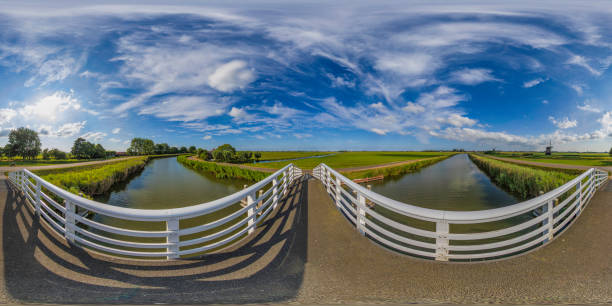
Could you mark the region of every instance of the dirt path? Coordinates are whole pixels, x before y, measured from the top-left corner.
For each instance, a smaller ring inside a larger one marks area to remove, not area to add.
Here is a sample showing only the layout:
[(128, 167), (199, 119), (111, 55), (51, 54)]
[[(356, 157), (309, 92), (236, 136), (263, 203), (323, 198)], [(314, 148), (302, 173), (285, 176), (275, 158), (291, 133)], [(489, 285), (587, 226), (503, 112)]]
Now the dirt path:
[(80, 166), (84, 166), (98, 164), (108, 163), (135, 158), (140, 156), (130, 156), (128, 157), (124, 157), (113, 159), (93, 161), (62, 164), (49, 165), (41, 166), (16, 166), (12, 167), (8, 166), (4, 166), (0, 167), (0, 172), (4, 173), (5, 172), (10, 172), (20, 170), (20, 169), (37, 170), (53, 169), (66, 168)]
[(587, 170), (591, 168), (596, 168), (604, 170), (612, 173), (612, 167), (590, 166), (577, 165), (561, 164), (549, 163), (530, 161), (516, 159), (510, 158), (496, 157), (487, 155), (486, 157), (508, 162), (520, 164), (531, 165), (545, 167), (564, 169), (570, 169)]

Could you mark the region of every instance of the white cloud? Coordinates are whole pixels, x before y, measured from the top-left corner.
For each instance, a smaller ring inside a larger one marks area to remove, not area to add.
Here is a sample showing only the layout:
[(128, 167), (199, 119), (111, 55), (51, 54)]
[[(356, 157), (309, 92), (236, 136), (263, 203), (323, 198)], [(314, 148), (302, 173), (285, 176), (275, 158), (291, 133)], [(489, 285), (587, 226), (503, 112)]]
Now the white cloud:
[(115, 128), (112, 130), (112, 134), (119, 134), (121, 129), (119, 128)]
[(88, 132), (84, 134), (80, 136), (80, 137), (93, 142), (98, 142), (108, 135), (107, 134), (103, 132)]
[(292, 135), (298, 139), (309, 138), (313, 137), (313, 135), (308, 133), (295, 133)]
[(530, 88), (538, 85), (546, 81), (545, 79), (541, 78), (537, 78), (530, 81), (524, 82), (523, 85), (524, 88)]
[(9, 108), (4, 108), (0, 109), (0, 125), (2, 125), (6, 124), (12, 120), (17, 114), (18, 113), (14, 110)]
[(451, 107), (457, 105), (458, 103), (467, 99), (467, 97), (463, 95), (457, 93), (455, 89), (444, 86), (440, 86), (432, 92), (428, 93), (422, 93), (417, 100), (419, 104), (435, 108), (442, 108)]
[(206, 135), (202, 138), (205, 140), (209, 140), (212, 139), (212, 136), (210, 135)]
[(69, 137), (77, 135), (80, 131), (85, 125), (87, 121), (83, 121), (81, 122), (67, 123), (59, 127), (55, 133), (51, 133), (50, 135), (54, 135), (60, 137)]
[(592, 74), (597, 76), (601, 75), (602, 72), (595, 69), (590, 65), (589, 64), (587, 58), (584, 57), (579, 55), (573, 55), (567, 62), (567, 64), (570, 64), (578, 66), (583, 68), (590, 72)]
[(220, 66), (208, 77), (209, 85), (218, 90), (224, 92), (229, 92), (243, 88), (250, 83), (255, 80), (255, 74), (252, 69), (249, 69), (246, 62), (241, 60), (234, 60)]
[(612, 112), (606, 112), (602, 117), (602, 118), (598, 120), (601, 123), (602, 127), (601, 132), (605, 135), (612, 137)]
[(583, 111), (597, 113), (601, 113), (602, 111), (601, 109), (597, 108), (585, 103), (584, 105), (578, 105), (577, 107), (578, 109)]
[(108, 140), (112, 142), (117, 142), (115, 143), (121, 142), (121, 140), (117, 138), (109, 138)]
[(584, 85), (578, 84), (571, 84), (569, 85), (579, 96), (583, 94), (584, 90)]
[(338, 76), (334, 76), (334, 75), (330, 73), (326, 73), (325, 75), (331, 80), (331, 86), (334, 87), (343, 87), (354, 88), (356, 84), (356, 82), (355, 81), (351, 81), (342, 77)]
[(444, 123), (447, 123), (456, 127), (471, 126), (473, 126), (478, 121), (460, 115), (458, 114), (451, 114), (448, 118), (444, 118), (440, 121)]
[(561, 120), (558, 120), (551, 116), (549, 116), (549, 120), (556, 126), (561, 129), (565, 129), (572, 128), (577, 126), (577, 121), (575, 120), (570, 120), (566, 117)]
[(549, 101), (547, 100), (542, 100), (542, 104), (549, 104)]
[(409, 113), (418, 114), (416, 113), (421, 113), (425, 111), (425, 108), (421, 105), (411, 102), (407, 102), (406, 106), (404, 106), (403, 110)]
[(23, 107), (18, 112), (23, 116), (29, 118), (33, 116), (43, 120), (53, 121), (57, 120), (58, 115), (70, 110), (81, 110), (81, 105), (78, 100), (74, 97), (74, 93), (71, 91), (70, 93), (62, 91), (58, 91), (48, 96), (46, 96), (34, 103)]
[(222, 98), (216, 99), (209, 96), (177, 96), (173, 97), (170, 97), (161, 101), (141, 108), (138, 114), (143, 115), (150, 115), (171, 121), (186, 121), (184, 122), (199, 120), (214, 116), (218, 116), (224, 113), (226, 108), (231, 102), (227, 99)]
[(433, 71), (438, 65), (435, 60), (431, 55), (422, 53), (403, 54), (400, 53), (396, 54), (389, 54), (381, 55), (376, 61), (375, 68), (381, 71), (386, 71), (405, 76), (415, 76), (424, 74)]
[(468, 68), (451, 73), (451, 81), (462, 84), (469, 85), (475, 85), (486, 82), (490, 82), (494, 81), (498, 82), (502, 80), (496, 78), (492, 75), (492, 71), (488, 69), (466, 69)]

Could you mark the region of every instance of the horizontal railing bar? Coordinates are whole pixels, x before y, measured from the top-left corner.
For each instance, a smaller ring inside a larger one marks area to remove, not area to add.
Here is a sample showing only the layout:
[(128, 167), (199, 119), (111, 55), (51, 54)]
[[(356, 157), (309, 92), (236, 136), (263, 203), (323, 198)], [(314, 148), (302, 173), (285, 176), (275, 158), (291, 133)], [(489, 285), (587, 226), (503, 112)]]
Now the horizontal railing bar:
[(75, 236), (75, 241), (79, 243), (99, 250), (113, 254), (117, 254), (129, 256), (140, 257), (165, 257), (172, 254), (169, 252), (142, 252), (125, 250), (104, 246), (93, 242), (78, 236)]
[(165, 237), (172, 232), (166, 231), (143, 231), (126, 229), (115, 227), (97, 222), (89, 219), (85, 217), (75, 214), (75, 220), (81, 223), (106, 232), (122, 235), (134, 237), (148, 238), (153, 237)]
[(494, 252), (473, 254), (447, 254), (448, 258), (455, 259), (479, 259), (496, 257), (503, 256), (509, 254), (518, 252), (535, 245), (542, 242), (548, 238), (545, 234), (544, 236), (513, 248), (503, 250)]
[(65, 233), (65, 229), (59, 224), (55, 221), (43, 210), (42, 211), (41, 209), (40, 214), (46, 221), (49, 224), (58, 232), (62, 235)]
[(581, 210), (577, 207), (575, 209), (571, 210), (571, 212), (558, 226), (554, 227), (553, 232), (555, 234), (565, 227), (568, 223), (579, 215)]
[(564, 211), (554, 218), (554, 221), (555, 223), (567, 216), (570, 212), (571, 211), (579, 205), (580, 201), (579, 199), (575, 199), (573, 203)]
[(201, 243), (207, 242), (214, 239), (218, 238), (231, 232), (239, 228), (248, 222), (250, 218), (246, 217), (238, 222), (228, 227), (212, 234), (205, 236), (189, 240), (181, 241), (177, 244), (181, 247), (184, 246), (188, 246)]
[(179, 235), (187, 235), (205, 231), (210, 229), (215, 228), (230, 221), (235, 219), (241, 215), (247, 213), (248, 210), (257, 204), (257, 202), (253, 202), (253, 203), (246, 206), (234, 212), (227, 216), (209, 223), (179, 230)]
[(435, 250), (437, 246), (433, 243), (429, 243), (408, 238), (389, 231), (383, 228), (370, 220), (366, 219), (366, 224), (372, 228), (376, 231), (395, 240), (408, 244), (419, 247)]
[(45, 202), (49, 203), (50, 204), (63, 213), (67, 212), (66, 211), (65, 207), (64, 207), (58, 203), (50, 197), (44, 193), (41, 192), (41, 198), (45, 200)]
[(381, 222), (404, 232), (430, 238), (437, 238), (436, 233), (429, 231), (408, 226), (400, 223), (396, 221), (392, 220), (381, 215), (366, 207), (366, 214)]
[(510, 234), (523, 230), (543, 221), (548, 218), (547, 214), (542, 214), (537, 217), (511, 227), (493, 231), (478, 233), (452, 233), (448, 234), (449, 240), (477, 240), (493, 238)]
[(553, 208), (553, 212), (556, 213), (564, 207), (573, 199), (576, 198), (579, 193), (579, 191), (577, 190), (573, 193), (561, 203), (555, 207)]
[(493, 249), (507, 246), (515, 244), (533, 237), (545, 231), (549, 228), (546, 224), (532, 231), (522, 235), (513, 238), (498, 242), (483, 244), (461, 245), (451, 245), (447, 248), (450, 250), (461, 251), (473, 251), (480, 250)]
[(149, 243), (133, 242), (115, 239), (103, 236), (103, 235), (96, 234), (85, 229), (79, 227), (75, 227), (76, 231), (88, 237), (98, 240), (98, 241), (120, 246), (139, 248), (154, 248), (163, 249), (171, 245), (168, 243)]
[(51, 209), (51, 208), (44, 204), (39, 205), (55, 218), (63, 224), (65, 223), (65, 218), (64, 218)]
[(376, 241), (377, 241), (387, 246), (392, 248), (409, 254), (421, 256), (425, 257), (434, 258), (436, 253), (432, 253), (418, 250), (406, 247), (387, 240), (381, 237), (368, 228), (365, 228), (365, 233)]

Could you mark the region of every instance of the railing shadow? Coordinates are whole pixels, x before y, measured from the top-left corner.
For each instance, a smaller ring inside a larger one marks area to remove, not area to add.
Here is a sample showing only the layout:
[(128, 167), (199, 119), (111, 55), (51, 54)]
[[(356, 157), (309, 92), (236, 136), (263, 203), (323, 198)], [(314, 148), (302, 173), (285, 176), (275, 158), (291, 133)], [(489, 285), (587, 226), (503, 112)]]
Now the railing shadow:
[(10, 188), (6, 180), (0, 183), (0, 194), (5, 202), (2, 220), (5, 281), (8, 294), (17, 301), (31, 303), (179, 303), (183, 304), (206, 303), (262, 303), (287, 301), (295, 298), (302, 284), (307, 251), (307, 205), (308, 184), (306, 179), (301, 179), (291, 185), (287, 195), (272, 214), (258, 226), (254, 234), (238, 244), (227, 249), (205, 255), (197, 259), (149, 262), (115, 259), (91, 253), (68, 243), (56, 234), (27, 208), (21, 195)]

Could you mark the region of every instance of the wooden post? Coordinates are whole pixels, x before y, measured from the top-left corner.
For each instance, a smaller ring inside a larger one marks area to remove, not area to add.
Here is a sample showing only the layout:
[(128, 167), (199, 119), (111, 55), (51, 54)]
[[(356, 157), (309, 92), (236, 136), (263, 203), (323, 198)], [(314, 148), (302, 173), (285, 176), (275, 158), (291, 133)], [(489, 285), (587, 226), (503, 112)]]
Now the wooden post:
[(41, 204), (41, 183), (38, 181), (36, 181), (36, 197), (35, 202), (36, 200), (35, 207), (35, 214), (38, 216), (40, 216)]
[(356, 226), (360, 234), (365, 235), (366, 219), (365, 221), (366, 215), (365, 206), (366, 202), (366, 198), (360, 193), (358, 193), (357, 196), (357, 201), (356, 206), (357, 204), (356, 213), (357, 211), (356, 218)]
[(71, 202), (67, 200), (65, 200), (65, 210), (66, 208), (65, 217), (65, 237), (69, 242), (74, 243), (75, 237), (75, 205)]
[(273, 209), (276, 209), (278, 205), (278, 182), (277, 177), (275, 177), (272, 182), (272, 186), (273, 190), (272, 194), (273, 198)]

